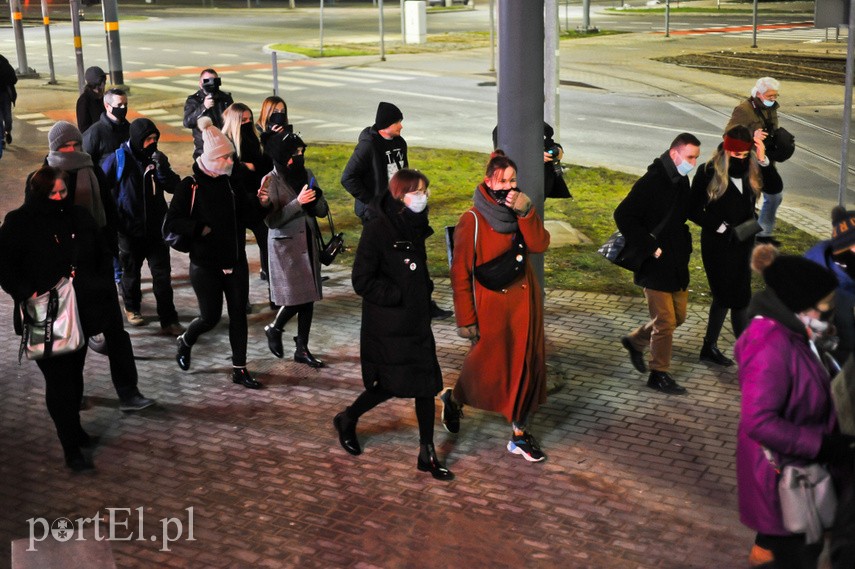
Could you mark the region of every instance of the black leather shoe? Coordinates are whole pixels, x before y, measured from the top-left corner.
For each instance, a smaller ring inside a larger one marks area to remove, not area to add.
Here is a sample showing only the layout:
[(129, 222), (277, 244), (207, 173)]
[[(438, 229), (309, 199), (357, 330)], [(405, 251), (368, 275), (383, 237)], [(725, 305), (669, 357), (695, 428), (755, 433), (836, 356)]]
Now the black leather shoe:
[(629, 352), (630, 360), (634, 368), (641, 373), (643, 373), (647, 371), (644, 359), (644, 356), (642, 352), (634, 348), (628, 336), (621, 337), (621, 345)]
[(686, 389), (678, 384), (673, 379), (667, 372), (655, 371), (654, 369), (650, 374), (647, 384), (648, 387), (667, 394), (678, 395), (686, 394)]
[(707, 362), (727, 367), (734, 364), (733, 360), (727, 357), (717, 348), (716, 344), (711, 344), (706, 341), (705, 340), (699, 357), (700, 361)]
[(436, 454), (434, 444), (430, 443), (420, 445), (420, 452), (418, 458), (417, 465), (418, 471), (430, 472), (433, 477), (438, 480), (449, 481), (454, 479), (454, 474), (443, 465), (440, 462)]
[(272, 325), (267, 325), (264, 330), (267, 338), (269, 348), (272, 354), (278, 358), (282, 358), (284, 355), (284, 351), (282, 343), (282, 331), (276, 328)]
[(303, 363), (314, 368), (319, 368), (324, 366), (324, 362), (314, 357), (309, 350), (307, 346), (307, 343), (298, 337), (294, 337), (296, 348), (294, 355), (294, 362)]
[(453, 311), (449, 310), (441, 309), (435, 301), (431, 300), (430, 303), (430, 315), (432, 319), (445, 319), (453, 315)]
[(81, 472), (95, 469), (94, 464), (91, 459), (86, 457), (79, 452), (71, 456), (66, 456), (66, 465), (72, 470), (76, 472)]
[(450, 433), (455, 434), (459, 432), (460, 428), (460, 419), (463, 415), (462, 406), (453, 400), (452, 395), (452, 389), (448, 388), (441, 393), (440, 398), (443, 405), (441, 416), (441, 420), (446, 430)]
[(252, 389), (261, 389), (263, 385), (252, 377), (249, 371), (244, 366), (239, 368), (233, 368), (232, 376), (232, 380), (234, 383), (242, 385), (247, 388)]
[(78, 438), (78, 444), (80, 448), (87, 449), (91, 449), (98, 445), (100, 441), (100, 437), (96, 435), (90, 435), (82, 430)]
[(189, 370), (191, 362), (191, 347), (184, 342), (184, 337), (183, 334), (177, 338), (177, 347), (176, 360), (180, 368), (185, 371)]
[(360, 455), (362, 451), (355, 432), (356, 421), (349, 422), (344, 412), (340, 412), (333, 418), (333, 424), (338, 434), (340, 446), (351, 455)]

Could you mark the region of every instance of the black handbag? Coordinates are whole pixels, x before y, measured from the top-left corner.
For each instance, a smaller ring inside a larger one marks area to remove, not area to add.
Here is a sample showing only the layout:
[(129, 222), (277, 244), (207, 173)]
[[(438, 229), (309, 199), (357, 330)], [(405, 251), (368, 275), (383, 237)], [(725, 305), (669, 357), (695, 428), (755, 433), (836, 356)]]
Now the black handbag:
[[(524, 275), (527, 252), (527, 248), (522, 234), (518, 229), (513, 238), (512, 245), (509, 249), (494, 259), (473, 267), (474, 278), (483, 286), (489, 290), (500, 291), (505, 289)], [(470, 210), (476, 221), (474, 236), (473, 259), (474, 264), (474, 253), (477, 249), (478, 223), (478, 216)]]
[[(625, 236), (617, 229), (598, 250), (598, 253), (614, 264), (632, 272), (637, 272), (650, 255), (640, 250), (639, 246), (628, 245)], [(676, 200), (671, 206), (667, 214), (653, 230), (650, 234), (656, 239), (659, 233), (663, 230), (669, 221), (677, 204)]]
[(338, 254), (345, 248), (342, 232), (336, 233), (332, 216), (329, 209), (327, 215), (328, 222), (332, 236), (329, 241), (325, 241), (322, 236), (320, 228), (316, 218), (312, 217), (314, 221), (316, 230), (316, 237), (318, 245), (319, 255), (319, 260), (323, 265), (328, 266), (333, 263)]
[[(176, 250), (183, 253), (189, 253), (192, 246), (193, 239), (192, 235), (182, 234), (177, 233), (166, 230), (166, 226), (168, 214), (164, 216), (161, 230), (163, 238), (167, 245)], [(195, 195), (198, 185), (193, 177), (191, 188), (191, 202), (189, 215), (192, 216), (193, 209), (195, 201)]]
[(787, 160), (794, 154), (795, 148), (795, 136), (783, 128), (778, 128), (769, 134), (765, 140), (766, 154), (771, 161), (778, 162), (783, 162)]
[(752, 217), (752, 218), (733, 227), (733, 234), (739, 242), (743, 242), (753, 237), (762, 231), (762, 227), (756, 219)]

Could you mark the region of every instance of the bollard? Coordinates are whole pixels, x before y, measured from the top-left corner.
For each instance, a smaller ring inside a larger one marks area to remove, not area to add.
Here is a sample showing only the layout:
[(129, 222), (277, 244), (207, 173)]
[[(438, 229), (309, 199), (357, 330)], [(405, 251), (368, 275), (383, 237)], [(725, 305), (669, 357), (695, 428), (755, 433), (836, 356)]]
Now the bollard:
[(41, 0), (41, 5), (44, 27), (45, 31), (47, 51), (49, 67), (50, 77), (48, 84), (54, 85), (57, 84), (52, 50), (52, 46), (50, 32), (50, 24), (49, 9), (47, 0)]
[(75, 51), (78, 79), (79, 90), (82, 94), (85, 85), (84, 76), (84, 70), (82, 44), (82, 40), (80, 28), (79, 0), (69, 0), (69, 4), (73, 29), (73, 43)]
[(276, 50), (271, 52), (272, 66), (273, 88), (273, 96), (279, 96), (279, 88), (278, 67), (277, 54)]
[(116, 0), (102, 0), (102, 9), (105, 31), (111, 80), (113, 85), (124, 85), (119, 31), (118, 12)]
[(28, 67), (22, 21), (22, 9), (20, 0), (10, 0), (9, 4), (11, 15), (11, 19), (14, 31), (17, 52), (18, 66), (16, 72), (19, 77), (32, 77), (37, 76), (36, 72), (32, 69)]

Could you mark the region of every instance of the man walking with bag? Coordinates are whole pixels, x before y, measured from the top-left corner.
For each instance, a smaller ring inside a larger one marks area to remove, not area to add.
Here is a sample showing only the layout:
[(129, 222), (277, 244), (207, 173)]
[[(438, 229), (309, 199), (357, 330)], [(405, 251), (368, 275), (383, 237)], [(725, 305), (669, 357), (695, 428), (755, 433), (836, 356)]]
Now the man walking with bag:
[(648, 387), (669, 394), (683, 394), (687, 391), (669, 375), (674, 330), (686, 320), (689, 277), (688, 265), (692, 247), (691, 236), (686, 222), (689, 209), (689, 174), (695, 165), (700, 153), (700, 142), (693, 134), (681, 133), (672, 142), (670, 148), (652, 163), (615, 210), (614, 217), (618, 228), (624, 236), (628, 247), (632, 247), (644, 260), (634, 275), (634, 283), (643, 287), (650, 314), (649, 321), (621, 339), (622, 346), (629, 352), (631, 363), (640, 372), (647, 372), (643, 353), (645, 346), (650, 345), (650, 353)]

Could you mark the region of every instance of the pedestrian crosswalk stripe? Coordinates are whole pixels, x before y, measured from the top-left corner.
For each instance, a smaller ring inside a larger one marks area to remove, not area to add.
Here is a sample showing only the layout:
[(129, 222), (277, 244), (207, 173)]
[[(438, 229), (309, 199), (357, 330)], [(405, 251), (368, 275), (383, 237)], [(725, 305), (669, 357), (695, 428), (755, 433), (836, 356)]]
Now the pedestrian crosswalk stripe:
[(279, 75), (280, 82), (292, 82), (305, 85), (319, 87), (336, 87), (341, 86), (341, 82), (333, 82), (314, 79), (312, 78), (316, 76), (314, 73), (294, 72), (289, 70)]
[(169, 112), (163, 109), (143, 109), (137, 111), (144, 116), (159, 116), (171, 114)]
[(162, 91), (182, 93), (188, 94), (187, 89), (178, 87), (171, 85), (163, 85), (156, 83), (146, 82), (141, 83), (135, 83), (136, 86), (140, 88), (147, 88)]
[(44, 114), (40, 113), (31, 113), (29, 114), (14, 114), (15, 118), (23, 120), (37, 119), (38, 118), (44, 117)]
[(438, 75), (432, 73), (410, 70), (405, 71), (390, 69), (382, 69), (373, 67), (357, 68), (365, 72), (373, 75), (386, 76), (390, 79), (395, 80), (407, 80), (415, 78), (412, 76), (421, 77), (438, 77)]
[(383, 79), (375, 78), (359, 77), (342, 70), (328, 69), (325, 69), (314, 72), (318, 75), (336, 80), (344, 80), (348, 82), (355, 83), (368, 84), (381, 82)]

